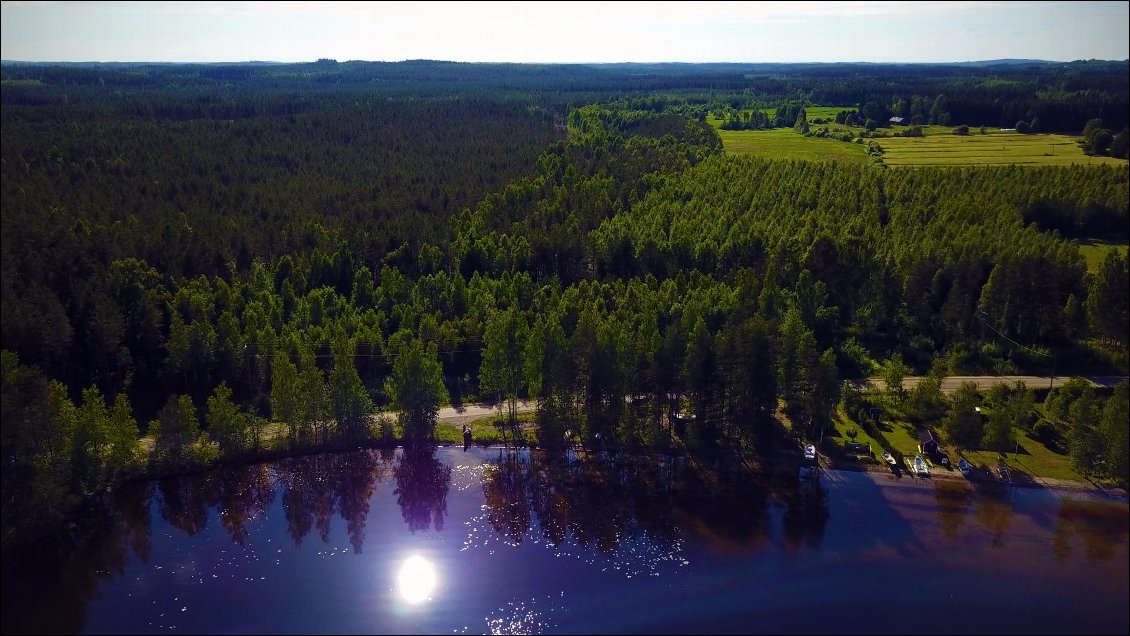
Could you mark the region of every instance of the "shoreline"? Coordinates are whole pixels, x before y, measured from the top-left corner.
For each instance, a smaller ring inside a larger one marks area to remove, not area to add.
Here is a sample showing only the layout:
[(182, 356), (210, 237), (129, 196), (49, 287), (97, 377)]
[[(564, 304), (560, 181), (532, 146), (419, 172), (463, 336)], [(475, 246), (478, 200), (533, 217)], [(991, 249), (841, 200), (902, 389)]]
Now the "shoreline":
[[(957, 470), (934, 467), (926, 478), (919, 477), (902, 468), (899, 473), (905, 474), (914, 479), (954, 481), (967, 483), (972, 487), (1010, 487), (1049, 490), (1064, 493), (1083, 493), (1107, 500), (1130, 503), (1130, 493), (1125, 489), (1117, 487), (1108, 487), (1093, 482), (1056, 479), (1014, 473), (1014, 480), (1010, 483), (991, 477), (967, 478)], [(823, 471), (858, 472), (886, 475), (897, 474), (885, 465), (867, 465), (859, 463), (846, 465), (823, 456), (818, 467)]]

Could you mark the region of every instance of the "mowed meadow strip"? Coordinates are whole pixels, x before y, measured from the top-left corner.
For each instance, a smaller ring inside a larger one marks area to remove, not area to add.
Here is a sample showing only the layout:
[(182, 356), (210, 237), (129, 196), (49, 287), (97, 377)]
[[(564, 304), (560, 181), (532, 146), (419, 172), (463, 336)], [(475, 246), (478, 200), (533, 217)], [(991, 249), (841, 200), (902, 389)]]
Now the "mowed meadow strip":
[(983, 136), (973, 129), (969, 135), (937, 134), (918, 138), (906, 137), (892, 137), (876, 139), (884, 151), (884, 162), (891, 167), (920, 166), (1006, 165), (1010, 164), (1046, 166), (1079, 164), (1088, 165), (1109, 164), (1126, 165), (1126, 160), (1085, 155), (1079, 146), (1077, 137), (1058, 134), (1023, 134), (997, 131)]

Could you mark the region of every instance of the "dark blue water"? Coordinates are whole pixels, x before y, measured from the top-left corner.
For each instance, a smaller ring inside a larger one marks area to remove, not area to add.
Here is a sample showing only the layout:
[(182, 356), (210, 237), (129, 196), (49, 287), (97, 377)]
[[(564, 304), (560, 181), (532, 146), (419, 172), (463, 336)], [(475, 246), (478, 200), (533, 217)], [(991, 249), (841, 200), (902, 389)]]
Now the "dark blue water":
[(791, 475), (754, 477), (726, 468), (653, 458), (585, 459), (483, 449), (444, 448), (420, 451), (368, 451), (306, 457), (167, 480), (122, 492), (112, 520), (52, 585), (18, 608), (3, 608), (11, 629), (100, 633), (578, 633), (783, 632), (872, 633), (1128, 633), (1128, 508), (1121, 503), (1032, 489), (984, 493), (963, 482), (899, 479), (860, 473), (825, 473), (815, 485)]

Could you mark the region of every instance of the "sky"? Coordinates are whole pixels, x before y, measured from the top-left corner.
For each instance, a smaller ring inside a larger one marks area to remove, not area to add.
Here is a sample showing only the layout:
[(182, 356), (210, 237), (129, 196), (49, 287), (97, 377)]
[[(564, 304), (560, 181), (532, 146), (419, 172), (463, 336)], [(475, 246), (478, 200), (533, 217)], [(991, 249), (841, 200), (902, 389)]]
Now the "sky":
[(263, 61), (296, 62), (320, 59), (390, 61), (425, 59), (476, 62), (567, 63), (638, 62), (953, 62), (1013, 58), (1067, 61), (1082, 59), (1124, 60), (1130, 57), (1130, 2), (854, 2), (825, 0), (820, 2), (96, 2), (2, 2), (0, 9), (0, 59), (28, 61), (219, 62)]

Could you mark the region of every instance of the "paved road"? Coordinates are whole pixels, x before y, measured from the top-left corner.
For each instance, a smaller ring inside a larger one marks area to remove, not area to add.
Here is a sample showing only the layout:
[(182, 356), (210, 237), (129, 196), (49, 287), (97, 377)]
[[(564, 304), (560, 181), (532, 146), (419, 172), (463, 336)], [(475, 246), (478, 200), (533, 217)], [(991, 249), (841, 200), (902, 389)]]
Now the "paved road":
[[(1070, 380), (1073, 376), (1056, 376), (1054, 379), (1048, 376), (950, 376), (943, 378), (941, 389), (944, 394), (954, 393), (962, 383), (972, 381), (982, 390), (986, 390), (995, 384), (1003, 382), (1011, 384), (1021, 380), (1030, 388), (1039, 388), (1060, 387)], [(437, 419), (443, 421), (466, 422), (492, 416), (498, 413), (497, 406), (471, 403), (455, 407), (444, 407), (439, 410)], [(1123, 376), (1087, 376), (1086, 379), (1095, 387), (1112, 387), (1127, 378)], [(884, 391), (887, 384), (878, 377), (865, 380), (852, 380), (854, 384), (862, 390), (869, 391)], [(905, 377), (902, 385), (908, 390), (913, 389), (922, 379), (921, 375)], [(533, 401), (519, 401), (517, 409), (519, 413), (532, 412), (537, 408)]]
[[(1023, 382), (1031, 389), (1047, 389), (1065, 384), (1074, 376), (1018, 375), (953, 375), (941, 379), (941, 393), (953, 393), (964, 382), (972, 382), (977, 385), (977, 389), (986, 390), (994, 384)], [(488, 404), (471, 404), (454, 407), (443, 407), (438, 418), (444, 420), (478, 419), (492, 416), (498, 412), (498, 407), (493, 407)], [(850, 380), (863, 391), (885, 391), (888, 384), (879, 377), (870, 377), (865, 380)], [(1128, 376), (1108, 375), (1085, 376), (1092, 386), (1113, 386), (1124, 380)], [(907, 390), (914, 389), (915, 385), (922, 381), (922, 376), (913, 375), (903, 378), (903, 386)], [(532, 412), (538, 406), (529, 400), (519, 400), (518, 405), (518, 413)]]
[[(498, 407), (484, 404), (465, 404), (458, 407), (444, 407), (439, 410), (437, 419), (445, 421), (468, 421), (492, 416), (498, 413)], [(517, 411), (521, 413), (535, 411), (536, 404), (531, 401), (519, 401)]]
[[(963, 382), (974, 382), (980, 390), (985, 390), (998, 383), (1007, 383), (1012, 384), (1018, 381), (1023, 381), (1028, 388), (1049, 388), (1063, 386), (1073, 376), (1057, 376), (1053, 378), (1049, 376), (950, 376), (942, 379), (941, 389), (945, 394), (954, 393)], [(1085, 376), (1087, 380), (1095, 387), (1112, 387), (1127, 378), (1123, 376)], [(886, 389), (886, 383), (880, 378), (870, 378), (865, 381), (859, 380), (853, 382), (863, 390), (882, 391)], [(919, 376), (904, 377), (903, 387), (908, 390), (913, 389), (923, 378)]]

